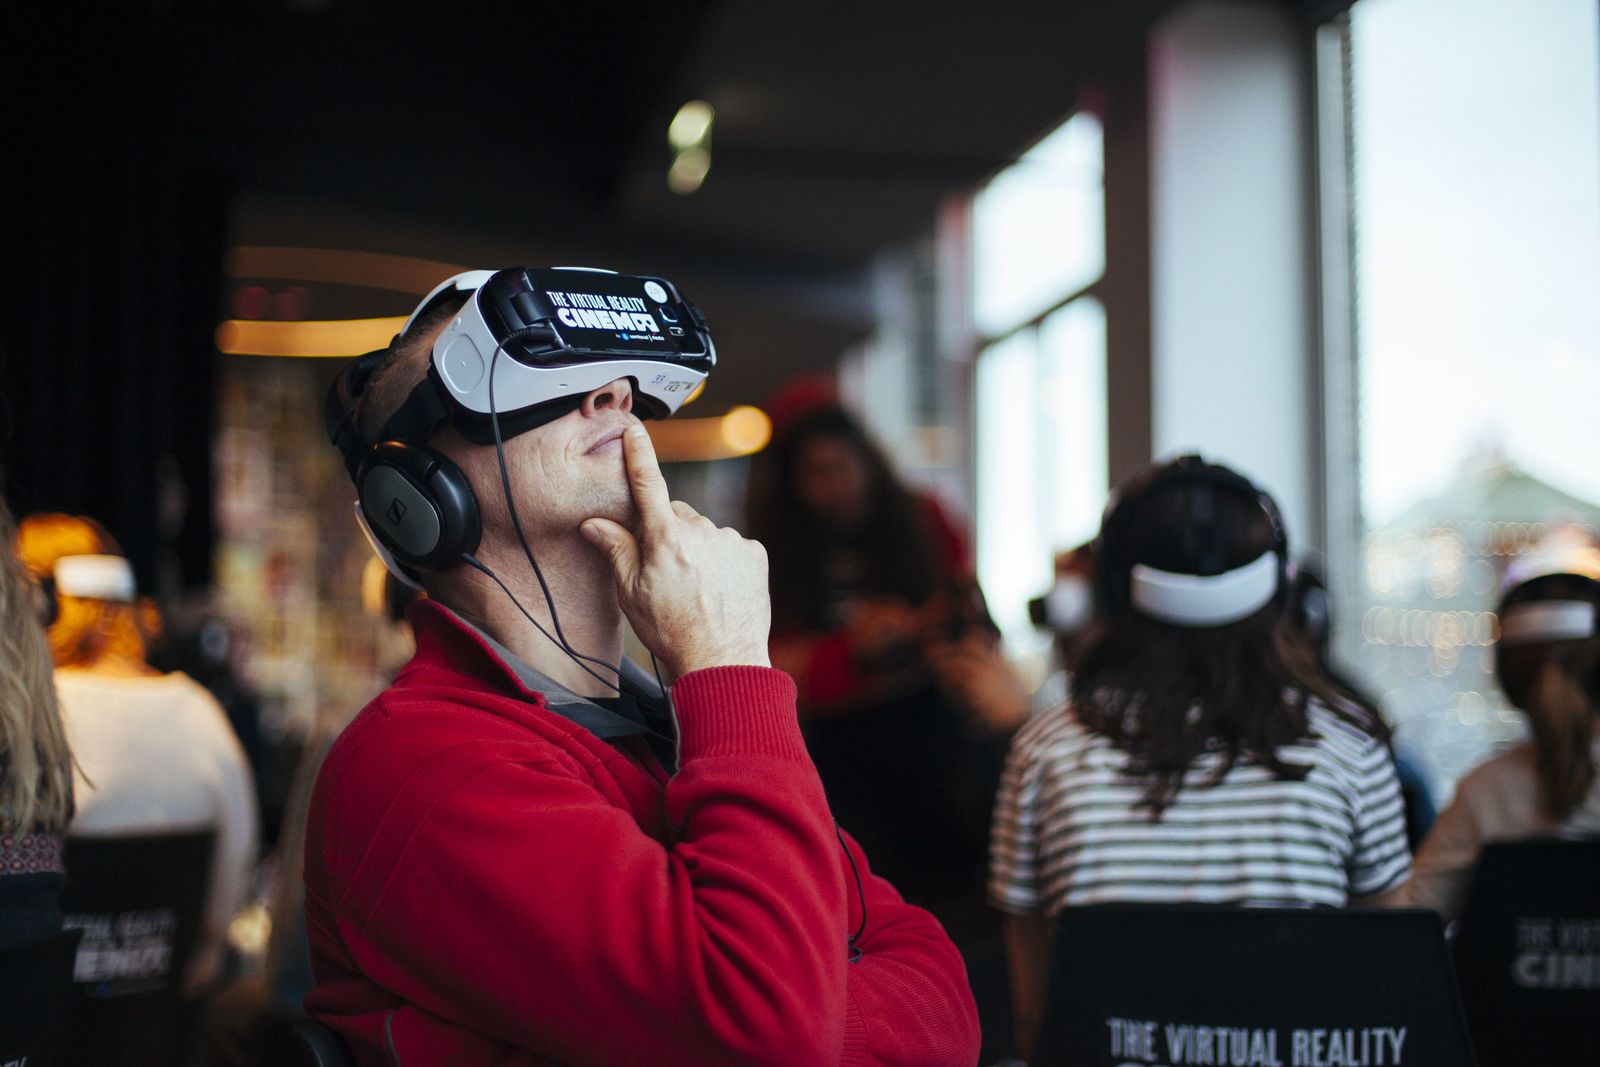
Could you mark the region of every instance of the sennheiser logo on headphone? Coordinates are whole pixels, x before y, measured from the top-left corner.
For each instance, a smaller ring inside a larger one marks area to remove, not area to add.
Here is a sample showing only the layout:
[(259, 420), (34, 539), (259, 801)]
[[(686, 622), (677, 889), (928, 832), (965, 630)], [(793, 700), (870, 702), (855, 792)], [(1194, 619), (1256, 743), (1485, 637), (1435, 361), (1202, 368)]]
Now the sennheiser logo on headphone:
[(406, 506), (399, 498), (394, 498), (386, 513), (387, 517), (392, 525), (397, 526), (401, 524), (404, 516), (408, 510)]

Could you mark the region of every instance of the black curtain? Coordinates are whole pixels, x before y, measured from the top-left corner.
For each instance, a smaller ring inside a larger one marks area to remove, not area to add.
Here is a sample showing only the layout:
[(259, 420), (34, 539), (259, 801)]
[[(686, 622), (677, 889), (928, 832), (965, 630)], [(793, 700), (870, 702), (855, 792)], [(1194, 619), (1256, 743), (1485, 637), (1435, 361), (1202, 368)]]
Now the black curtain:
[(184, 42), (178, 22), (161, 6), (119, 5), (74, 14), (50, 13), (12, 26), (5, 72), (9, 204), (0, 221), (0, 466), (7, 500), (18, 515), (45, 510), (89, 514), (111, 529), (133, 562), (142, 592), (169, 592), (209, 581), (214, 538), (210, 461), (217, 354), (211, 336), (218, 318), (228, 187), (220, 164), (185, 125)]

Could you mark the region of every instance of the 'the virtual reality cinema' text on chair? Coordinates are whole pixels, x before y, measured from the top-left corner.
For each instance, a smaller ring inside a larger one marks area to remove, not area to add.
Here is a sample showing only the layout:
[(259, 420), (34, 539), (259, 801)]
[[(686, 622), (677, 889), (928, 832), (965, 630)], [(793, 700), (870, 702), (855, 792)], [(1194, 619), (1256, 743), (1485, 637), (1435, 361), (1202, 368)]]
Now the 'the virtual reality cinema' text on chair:
[(1033, 1067), (1117, 1067), (1129, 1063), (1353, 1063), (1410, 1067), (1470, 1067), (1474, 1062), (1438, 916), (1431, 911), (1187, 907), (1158, 905), (1108, 905), (1064, 910), (1057, 923), (1050, 980)]
[(1492, 844), (1482, 852), (1453, 946), (1464, 1004), (1482, 1067), (1508, 1067), (1526, 1064), (1600, 1064), (1600, 840), (1539, 840)]
[(199, 941), (215, 832), (208, 829), (147, 836), (67, 837), (64, 859), (68, 877), (61, 904), (67, 926), (82, 933), (76, 956), (73, 997), (69, 1006), (68, 1063), (114, 1063), (122, 1067), (167, 1067), (183, 1037), (183, 975)]

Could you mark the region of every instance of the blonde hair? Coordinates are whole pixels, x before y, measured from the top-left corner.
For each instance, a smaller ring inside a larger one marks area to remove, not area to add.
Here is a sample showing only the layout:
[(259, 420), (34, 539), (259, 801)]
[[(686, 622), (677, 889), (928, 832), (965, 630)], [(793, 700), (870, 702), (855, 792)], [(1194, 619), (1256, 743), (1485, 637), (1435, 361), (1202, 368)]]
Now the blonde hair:
[[(51, 657), (57, 667), (92, 667), (110, 656), (143, 663), (146, 648), (137, 606), (57, 594), (56, 615), (48, 630)], [(89, 518), (55, 513), (30, 515), (21, 522), (17, 538), (17, 555), (37, 581), (51, 580), (56, 562), (66, 556), (102, 554), (121, 555), (121, 551), (114, 538), (100, 524)]]
[(23, 565), (10, 548), (14, 539), (14, 519), (0, 502), (0, 536), (6, 549), (0, 552), (0, 831), (12, 833), (63, 832), (73, 813), (71, 757), (59, 711), (45, 635), (36, 615), (36, 589)]

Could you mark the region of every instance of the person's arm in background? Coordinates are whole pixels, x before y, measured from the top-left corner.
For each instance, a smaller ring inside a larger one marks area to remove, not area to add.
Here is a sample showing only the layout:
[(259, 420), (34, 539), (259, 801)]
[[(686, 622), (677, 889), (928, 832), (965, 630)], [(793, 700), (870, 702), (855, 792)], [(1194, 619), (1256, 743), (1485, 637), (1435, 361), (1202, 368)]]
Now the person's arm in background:
[(1478, 781), (1470, 774), (1458, 784), (1453, 800), (1435, 820), (1416, 857), (1402, 904), (1435, 909), (1447, 925), (1460, 916), (1479, 855), (1485, 843), (1483, 828), (1475, 804)]
[(1400, 787), (1393, 760), (1387, 745), (1370, 738), (1359, 754), (1352, 781), (1354, 834), (1352, 852), (1347, 864), (1349, 903), (1354, 906), (1393, 906), (1405, 902), (1404, 885), (1410, 873), (1410, 859)]
[(1012, 1007), (1017, 1053), (1026, 1061), (1032, 1051), (1042, 1013), (1048, 967), (1050, 934), (1043, 891), (1038, 872), (1040, 767), (1030, 742), (1031, 725), (1016, 736), (1008, 753), (994, 810), (990, 843), (988, 894), (992, 903), (1004, 912), (1004, 931), (1012, 989)]
[[(927, 603), (917, 606), (895, 597), (862, 597), (849, 606), (845, 623), (832, 630), (789, 632), (776, 626), (770, 646), (772, 664), (795, 678), (802, 714), (823, 717), (847, 713), (903, 686), (905, 674), (875, 674), (862, 666), (898, 648), (910, 650), (921, 644), (929, 625), (946, 611), (937, 594)], [(918, 510), (943, 581), (972, 579), (969, 541), (931, 496), (918, 496)], [(909, 657), (913, 665), (921, 663), (920, 654)]]
[(192, 994), (219, 976), (226, 950), (228, 927), (237, 910), (247, 902), (256, 868), (259, 833), (256, 794), (247, 758), (222, 709), (210, 695), (195, 682), (192, 698), (198, 705), (187, 718), (194, 723), (192, 742), (196, 747), (211, 753), (216, 772), (212, 785), (214, 794), (216, 839), (213, 851), (200, 943), (186, 977), (186, 990)]
[(863, 598), (850, 605), (848, 623), (830, 631), (775, 634), (769, 645), (772, 664), (795, 679), (804, 714), (823, 716), (846, 714), (861, 705), (869, 704), (883, 691), (899, 683), (899, 676), (871, 672), (862, 666), (896, 648), (911, 648), (918, 642), (924, 619), (913, 606), (893, 597)]
[(1042, 913), (1008, 913), (1002, 920), (1011, 981), (1015, 1043), (1019, 1056), (1025, 1061), (1031, 1057), (1042, 1017), (1048, 974), (1051, 945), (1050, 925)]
[(928, 659), (935, 676), (954, 702), (966, 712), (974, 725), (991, 733), (1009, 735), (1028, 718), (1031, 699), (995, 638), (986, 633), (970, 632), (958, 640), (929, 645)]

